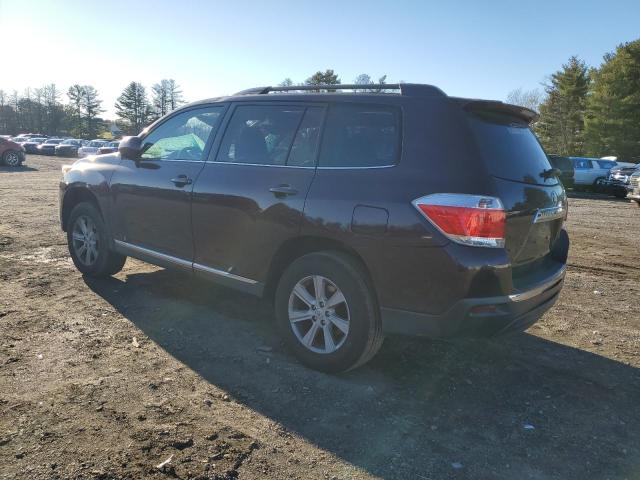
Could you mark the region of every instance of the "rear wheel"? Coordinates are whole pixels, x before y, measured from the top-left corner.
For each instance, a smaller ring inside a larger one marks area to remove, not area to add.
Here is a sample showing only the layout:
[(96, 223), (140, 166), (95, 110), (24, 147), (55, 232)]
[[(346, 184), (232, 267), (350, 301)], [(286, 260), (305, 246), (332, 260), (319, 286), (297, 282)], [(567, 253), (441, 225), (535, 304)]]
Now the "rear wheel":
[(12, 150), (8, 150), (10, 151), (5, 152), (2, 158), (4, 164), (10, 167), (16, 167), (20, 166), (21, 162), (21, 157), (19, 153), (15, 151)]
[(308, 254), (294, 261), (285, 271), (280, 279), (276, 293), (275, 306), (278, 326), (288, 346), (302, 363), (317, 370), (333, 373), (349, 370), (365, 363), (375, 355), (383, 341), (379, 311), (366, 274), (358, 263), (351, 257), (340, 252), (327, 251)]
[(101, 215), (93, 203), (83, 202), (75, 206), (71, 212), (67, 226), (67, 236), (69, 252), (77, 269), (84, 274), (95, 277), (109, 276), (121, 270), (126, 260), (126, 256), (117, 253), (109, 249), (109, 236)]

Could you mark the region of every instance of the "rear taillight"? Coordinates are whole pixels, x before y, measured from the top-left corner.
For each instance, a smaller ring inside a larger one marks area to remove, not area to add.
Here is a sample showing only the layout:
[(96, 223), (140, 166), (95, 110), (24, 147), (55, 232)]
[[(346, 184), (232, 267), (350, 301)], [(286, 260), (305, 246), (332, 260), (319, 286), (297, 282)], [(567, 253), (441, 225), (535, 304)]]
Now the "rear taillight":
[(505, 246), (505, 233), (506, 215), (500, 199), (488, 196), (440, 193), (426, 196), (417, 199), (412, 202), (417, 209), (422, 214), (448, 238), (458, 243), (471, 246), (500, 248)]

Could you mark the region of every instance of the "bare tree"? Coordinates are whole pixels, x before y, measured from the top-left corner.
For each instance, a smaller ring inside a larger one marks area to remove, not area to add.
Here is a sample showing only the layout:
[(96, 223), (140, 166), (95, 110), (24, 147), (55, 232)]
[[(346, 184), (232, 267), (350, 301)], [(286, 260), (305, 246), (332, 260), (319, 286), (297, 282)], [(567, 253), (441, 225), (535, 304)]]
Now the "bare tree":
[(522, 88), (518, 88), (513, 90), (507, 95), (506, 100), (508, 103), (524, 107), (538, 112), (540, 104), (543, 102), (544, 98), (543, 93), (539, 89), (527, 90), (523, 90)]

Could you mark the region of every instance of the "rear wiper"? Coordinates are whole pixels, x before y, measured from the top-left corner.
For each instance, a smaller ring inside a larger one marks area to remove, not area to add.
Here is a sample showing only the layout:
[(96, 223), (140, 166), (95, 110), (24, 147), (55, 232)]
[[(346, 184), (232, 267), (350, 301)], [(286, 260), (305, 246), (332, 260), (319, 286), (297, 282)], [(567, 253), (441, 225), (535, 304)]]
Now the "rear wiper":
[(546, 180), (547, 179), (553, 177), (558, 177), (560, 176), (562, 172), (560, 169), (551, 167), (553, 168), (551, 168), (547, 169), (540, 173), (540, 176)]

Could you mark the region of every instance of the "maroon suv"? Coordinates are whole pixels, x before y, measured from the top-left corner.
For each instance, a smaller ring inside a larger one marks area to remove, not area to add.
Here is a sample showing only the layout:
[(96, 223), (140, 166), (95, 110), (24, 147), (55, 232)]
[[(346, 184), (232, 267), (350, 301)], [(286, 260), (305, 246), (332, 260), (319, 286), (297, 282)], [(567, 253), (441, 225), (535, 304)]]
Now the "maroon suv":
[(18, 167), (25, 161), (25, 150), (21, 145), (8, 139), (0, 138), (0, 163), (12, 167)]
[(122, 139), (117, 153), (88, 157), (66, 168), (60, 186), (60, 213), (73, 263), (84, 275), (103, 276), (119, 272), (128, 255), (160, 266), (180, 268), (211, 281), (269, 299), (274, 305), (276, 321), (288, 346), (303, 363), (319, 370), (337, 372), (360, 366), (375, 354), (387, 334), (412, 334), (432, 337), (485, 336), (525, 330), (557, 301), (563, 282), (570, 240), (563, 226), (567, 211), (566, 193), (529, 125), (537, 116), (532, 110), (497, 102), (449, 97), (433, 85), (378, 85), (388, 93), (341, 93), (337, 90), (362, 89), (359, 85), (259, 88), (228, 97), (202, 101), (171, 112), (137, 136)]

